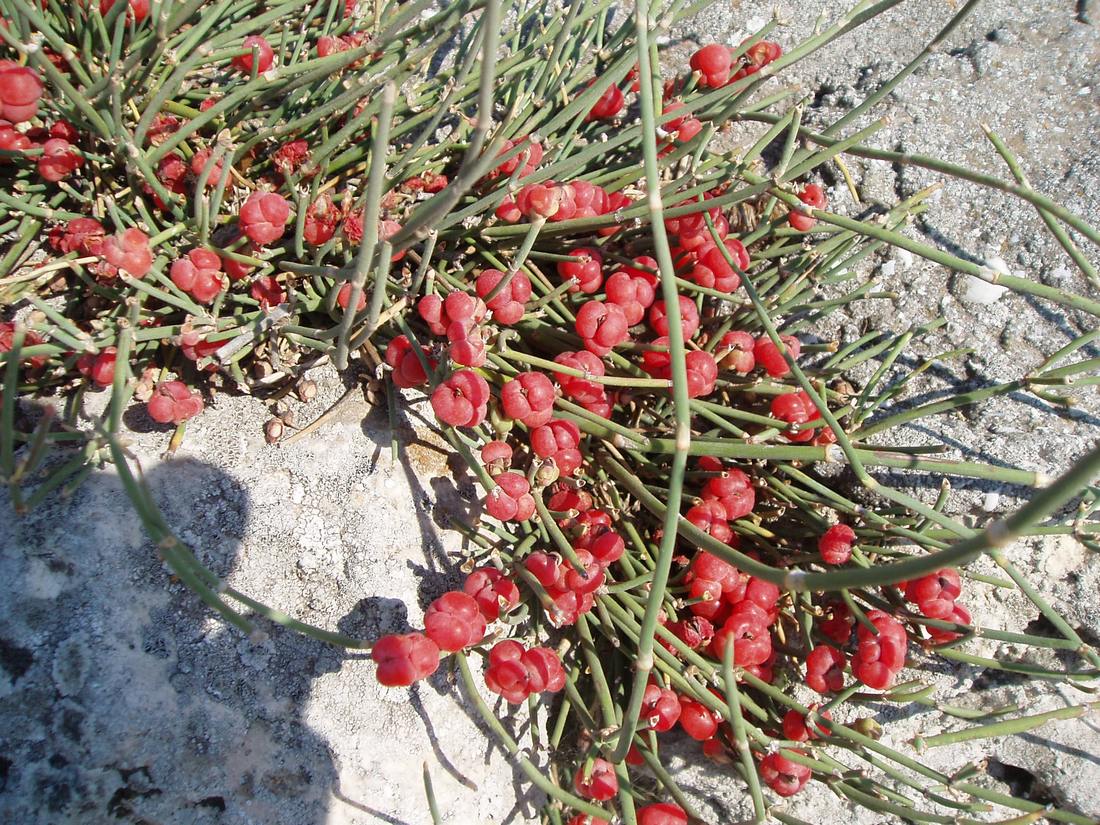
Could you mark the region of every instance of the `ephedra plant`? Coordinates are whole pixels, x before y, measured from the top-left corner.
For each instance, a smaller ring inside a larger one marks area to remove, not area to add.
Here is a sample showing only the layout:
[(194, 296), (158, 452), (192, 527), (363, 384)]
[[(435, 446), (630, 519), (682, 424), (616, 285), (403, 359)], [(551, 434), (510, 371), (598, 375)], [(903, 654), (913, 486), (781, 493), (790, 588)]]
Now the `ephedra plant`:
[[(677, 726), (750, 798), (754, 821), (797, 822), (780, 803), (812, 782), (892, 819), (949, 823), (988, 820), (1090, 822), (1089, 816), (993, 791), (972, 764), (948, 775), (881, 741), (865, 707), (878, 701), (927, 704), (951, 732), (922, 739), (920, 748), (1015, 732), (1096, 710), (1087, 692), (1100, 672), (1100, 659), (1014, 565), (1009, 547), (1017, 536), (1069, 533), (1096, 550), (1095, 448), (1054, 484), (1033, 472), (950, 459), (905, 444), (900, 425), (1017, 391), (1050, 404), (1097, 383), (1095, 359), (1081, 357), (1096, 332), (1080, 337), (1015, 381), (907, 408), (907, 384), (928, 365), (902, 369), (908, 345), (939, 322), (822, 347), (808, 340), (825, 317), (871, 295), (859, 264), (890, 245), (1059, 307), (1100, 317), (1100, 302), (947, 253), (901, 231), (928, 207), (928, 189), (886, 210), (832, 211), (819, 173), (847, 156), (924, 168), (1002, 190), (1031, 203), (1095, 292), (1097, 230), (1032, 188), (1004, 143), (988, 134), (1015, 182), (864, 145), (881, 123), (850, 129), (920, 65), (976, 4), (966, 3), (927, 49), (844, 117), (814, 132), (773, 76), (897, 3), (865, 1), (803, 43), (785, 43), (774, 21), (739, 45), (703, 44), (683, 66), (657, 46), (697, 5), (589, 2), (552, 10), (540, 3), (191, 0), (74, 3), (1, 0), (0, 127), (4, 392), (0, 420), (0, 462), (16, 514), (76, 487), (96, 468), (112, 462), (166, 564), (213, 609), (244, 633), (266, 620), (343, 647), (371, 650), (380, 681), (397, 688), (453, 667), (476, 710), (547, 799), (545, 822), (660, 824), (703, 821), (662, 760), (662, 744)], [(392, 409), (427, 399), (443, 436), (483, 486), (483, 515), (466, 525), (465, 585), (429, 606), (421, 633), (358, 640), (300, 622), (233, 588), (202, 567), (160, 514), (122, 440), (122, 411), (139, 402), (176, 445), (218, 393), (280, 394), (324, 361), (382, 381)], [(1080, 703), (1036, 716), (937, 705), (920, 669), (937, 660), (968, 663), (1079, 687)], [(882, 468), (1035, 488), (1018, 512), (976, 527), (948, 516), (949, 486), (931, 503), (875, 477)], [(1040, 637), (973, 624), (966, 591), (982, 585), (966, 566), (984, 553), (1004, 572), (995, 585), (1020, 589), (1059, 635)], [(499, 714), (528, 698), (552, 706), (542, 754), (521, 751)], [(967, 652), (975, 636), (1066, 654), (1058, 667)], [(732, 152), (718, 146), (727, 124), (755, 125), (755, 141)], [(29, 398), (67, 398), (62, 413), (29, 416)], [(82, 414), (86, 394), (110, 393), (104, 416)], [(487, 705), (474, 672), (501, 701)]]

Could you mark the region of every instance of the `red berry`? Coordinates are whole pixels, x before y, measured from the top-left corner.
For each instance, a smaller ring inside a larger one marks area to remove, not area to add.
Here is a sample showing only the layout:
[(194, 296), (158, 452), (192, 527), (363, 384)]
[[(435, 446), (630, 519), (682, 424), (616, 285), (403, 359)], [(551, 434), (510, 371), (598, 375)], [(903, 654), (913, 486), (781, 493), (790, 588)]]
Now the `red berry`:
[(917, 604), (922, 614), (929, 618), (946, 619), (952, 614), (955, 600), (961, 593), (962, 586), (960, 577), (954, 569), (946, 568), (906, 583), (904, 594), (907, 600)]
[[(782, 722), (783, 733), (786, 738), (795, 741), (801, 742), (828, 735), (829, 731), (818, 722), (812, 729), (807, 726), (807, 717), (792, 708), (786, 712)], [(831, 714), (827, 711), (820, 715), (826, 719), (832, 720)], [(821, 705), (816, 703), (808, 708), (812, 711), (816, 711)]]
[(891, 686), (897, 673), (903, 668), (908, 640), (903, 627), (896, 619), (879, 610), (868, 611), (867, 617), (879, 632), (876, 636), (861, 624), (857, 631), (858, 650), (852, 664), (853, 675), (869, 687), (884, 690)]
[(524, 521), (531, 517), (535, 509), (534, 501), (529, 491), (531, 486), (523, 475), (513, 472), (505, 472), (495, 477), (496, 485), (487, 493), (484, 503), (487, 513), (501, 521)]
[[(624, 107), (624, 95), (616, 85), (610, 84), (595, 103), (586, 117), (588, 121), (600, 119), (604, 120), (614, 118)], [(600, 82), (597, 80), (593, 80), (590, 86)]]
[(726, 544), (732, 535), (725, 509), (716, 499), (702, 502), (690, 508), (685, 515), (686, 520), (705, 533)]
[(679, 806), (672, 803), (656, 803), (637, 809), (637, 819), (638, 825), (688, 825), (688, 816)]
[[(516, 323), (522, 318), (525, 311), (525, 304), (531, 296), (532, 290), (529, 278), (523, 272), (516, 272), (507, 286), (488, 302), (487, 306), (493, 313), (493, 319), (496, 323), (507, 326)], [(478, 296), (483, 299), (497, 286), (505, 275), (497, 270), (489, 269), (483, 271), (476, 280), (475, 287)]]
[(145, 276), (152, 267), (153, 255), (148, 245), (149, 237), (138, 228), (130, 228), (116, 235), (106, 238), (100, 247), (98, 253), (109, 265), (117, 270), (122, 270), (139, 279)]
[(734, 662), (738, 667), (763, 663), (772, 652), (771, 637), (766, 625), (760, 621), (758, 616), (743, 613), (730, 616), (716, 634), (711, 645), (712, 654), (718, 659), (722, 661), (729, 640), (732, 639), (734, 644)]
[(658, 685), (651, 682), (644, 691), (640, 714), (640, 719), (645, 720), (651, 729), (658, 733), (670, 730), (674, 727), (681, 714), (681, 706), (676, 694), (671, 690), (662, 688)]
[[(349, 282), (342, 285), (337, 294), (336, 303), (342, 310), (346, 310), (350, 302), (353, 289), (353, 285)], [(362, 312), (366, 307), (366, 296), (364, 291), (360, 288), (356, 303), (355, 312)]]
[(791, 761), (776, 751), (764, 757), (760, 764), (760, 775), (772, 790), (781, 796), (786, 797), (793, 795), (802, 789), (811, 777), (812, 772), (810, 767)]
[[(556, 372), (555, 377), (562, 389), (564, 395), (580, 404), (605, 398), (605, 392), (602, 385), (585, 377)], [(601, 377), (605, 375), (605, 367), (599, 356), (586, 350), (575, 352), (562, 352), (555, 358), (555, 362), (591, 376)]]
[[(969, 612), (962, 604), (954, 603), (950, 615), (943, 617), (943, 620), (953, 622), (962, 625), (970, 625), (972, 620)], [(961, 634), (950, 630), (928, 627), (927, 630), (932, 640), (937, 644), (944, 644), (955, 640), (961, 637)]]
[(597, 801), (605, 801), (610, 799), (618, 793), (618, 781), (614, 766), (602, 758), (596, 758), (590, 766), (582, 765), (577, 771), (574, 777), (574, 786), (579, 796)]
[[(774, 397), (771, 403), (771, 416), (791, 425), (801, 425), (819, 421), (821, 417), (813, 400), (803, 390)], [(783, 437), (792, 442), (804, 442), (812, 440), (815, 436), (815, 429), (797, 427), (783, 431)]]
[(846, 661), (844, 654), (835, 648), (827, 645), (819, 645), (808, 654), (806, 664), (807, 671), (806, 676), (806, 685), (820, 693), (835, 692), (843, 689), (844, 677), (843, 671)]
[(849, 525), (837, 524), (830, 527), (820, 538), (818, 542), (818, 548), (822, 559), (826, 564), (839, 565), (844, 564), (851, 558), (851, 547), (856, 537), (855, 533)]
[(425, 614), (425, 633), (442, 651), (453, 652), (479, 643), (485, 635), (486, 623), (476, 600), (465, 592), (451, 591), (432, 602)]
[[(808, 206), (815, 209), (824, 209), (827, 204), (827, 199), (821, 187), (816, 184), (808, 184), (799, 195), (801, 201)], [(816, 218), (793, 210), (788, 213), (788, 221), (793, 228), (799, 231), (809, 231), (816, 223)]]
[(520, 596), (519, 590), (515, 583), (498, 570), (488, 567), (482, 567), (474, 570), (467, 578), (464, 584), (464, 591), (475, 599), (482, 614), (487, 621), (496, 621), (502, 612), (507, 613), (519, 604)]
[(342, 217), (342, 212), (336, 205), (328, 193), (323, 193), (308, 207), (305, 218), (303, 230), (303, 241), (312, 246), (321, 246), (332, 238)]
[(32, 68), (19, 65), (13, 61), (3, 60), (0, 64), (0, 118), (16, 124), (30, 120), (37, 115), (38, 103), (44, 88), (39, 76)]
[(681, 726), (687, 734), (697, 741), (705, 741), (713, 737), (717, 732), (720, 719), (706, 706), (681, 695), (679, 699), (681, 710), (679, 720)]
[(717, 378), (718, 369), (713, 356), (709, 352), (698, 350), (688, 351), (685, 357), (685, 364), (689, 399), (709, 395), (714, 389)]
[[(495, 440), (485, 443), (480, 452), (482, 461), (489, 470), (491, 475), (497, 475), (501, 472), (505, 471), (510, 464), (513, 454), (513, 448), (504, 441)], [(499, 471), (494, 473), (494, 468)]]
[(524, 372), (505, 383), (501, 390), (501, 403), (503, 414), (509, 418), (520, 421), (529, 428), (541, 427), (551, 420), (556, 393), (553, 384), (546, 375), (536, 372)]
[(378, 663), (377, 674), (378, 681), (385, 686), (407, 686), (434, 673), (439, 663), (439, 648), (433, 641), (423, 634), (414, 632), (402, 635), (390, 635), (382, 637), (374, 644), (371, 654), (373, 660)]
[(252, 73), (255, 64), (257, 73), (263, 73), (270, 69), (274, 61), (274, 52), (267, 40), (261, 36), (251, 36), (244, 38), (241, 48), (247, 50), (246, 53), (233, 58), (230, 65), (244, 73)]
[(729, 48), (719, 44), (707, 44), (694, 53), (690, 59), (689, 64), (692, 69), (700, 73), (700, 85), (704, 87), (719, 88), (728, 82), (732, 60)]
[(42, 153), (37, 160), (37, 167), (39, 175), (48, 182), (57, 182), (67, 177), (85, 163), (83, 157), (73, 150), (68, 140), (57, 138), (51, 138), (42, 145)]
[(576, 316), (575, 328), (578, 335), (583, 339), (586, 349), (595, 354), (601, 356), (608, 354), (614, 347), (626, 341), (629, 337), (629, 327), (623, 310), (615, 304), (593, 300), (586, 303), (581, 307)]
[(273, 192), (253, 191), (240, 209), (239, 218), (241, 232), (256, 244), (270, 244), (283, 236), (286, 222), (290, 214), (290, 204), (281, 196)]

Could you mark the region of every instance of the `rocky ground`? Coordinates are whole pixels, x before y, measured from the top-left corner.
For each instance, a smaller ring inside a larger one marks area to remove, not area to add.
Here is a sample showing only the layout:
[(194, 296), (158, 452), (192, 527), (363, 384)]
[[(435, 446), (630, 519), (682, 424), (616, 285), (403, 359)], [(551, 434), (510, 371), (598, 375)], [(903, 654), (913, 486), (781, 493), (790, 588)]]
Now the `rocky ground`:
[[(24, 518), (0, 518), (0, 817), (18, 823), (108, 822), (321, 825), (325, 823), (428, 823), (420, 769), (428, 763), (445, 823), (532, 822), (521, 776), (483, 734), (450, 675), (443, 671), (410, 692), (381, 689), (366, 659), (274, 628), (267, 639), (247, 639), (213, 618), (190, 592), (168, 578), (111, 471), (95, 473), (69, 502), (53, 501)], [(260, 429), (267, 410), (256, 398), (223, 396), (191, 425), (176, 457), (160, 461), (168, 436), (138, 414), (131, 418), (133, 445), (170, 523), (210, 568), (244, 591), (304, 621), (366, 638), (416, 625), (430, 600), (456, 583), (457, 535), (442, 529), (450, 514), (469, 508), (474, 487), (450, 475), (445, 456), (424, 439), (422, 422), (410, 411), (397, 435), (402, 448), (394, 461), (386, 415), (356, 396), (324, 427), (289, 446), (268, 446)], [(870, 141), (880, 147), (925, 153), (1007, 177), (978, 124), (988, 123), (1013, 148), (1035, 186), (1100, 225), (1100, 36), (1088, 17), (1091, 3), (983, 3), (930, 61), (883, 105), (890, 124)], [(963, 281), (904, 252), (876, 257), (867, 264), (893, 299), (866, 302), (814, 334), (847, 341), (874, 327), (902, 330), (943, 313), (949, 324), (913, 350), (913, 360), (965, 346), (973, 351), (941, 363), (905, 402), (1016, 377), (1089, 327), (1091, 319), (1013, 294), (977, 303)], [(1081, 404), (1064, 413), (1022, 394), (905, 431), (906, 444), (940, 438), (960, 455), (1057, 474), (1100, 436), (1100, 405), (1095, 394), (1076, 392)], [(930, 213), (909, 229), (914, 237), (984, 259), (1000, 257), (1014, 274), (1082, 292), (1088, 288), (1028, 205), (949, 179)], [(783, 75), (808, 94), (807, 125), (825, 124), (900, 69), (954, 13), (949, 4), (906, 2)], [(1016, 792), (1100, 817), (1093, 790), (1100, 779), (1100, 729), (1094, 719), (1055, 722), (1032, 733), (922, 755), (929, 764), (951, 769), (987, 757), (998, 780)], [(1018, 543), (1011, 554), (1087, 638), (1100, 642), (1100, 564), (1072, 539)], [(948, 702), (1019, 703), (1032, 712), (1057, 706), (1063, 697), (1045, 683), (1002, 679), (976, 668), (960, 667), (927, 674)], [(682, 745), (676, 771), (712, 822), (736, 820), (747, 811), (728, 773), (702, 766), (691, 743)], [(767, 8), (737, 1), (717, 4), (676, 33), (682, 50), (709, 41), (735, 43), (766, 19)], [(935, 179), (923, 170), (852, 161), (850, 165), (863, 204), (906, 197)], [(970, 603), (978, 623), (1034, 632), (1037, 611), (1020, 595), (976, 587)], [(958, 514), (980, 519), (1013, 506), (1022, 492), (1016, 488), (961, 484), (952, 505)], [(790, 805), (806, 821), (889, 821), (845, 808), (819, 785)], [(931, 713), (875, 707), (895, 747), (944, 724)], [(311, 421), (345, 392), (339, 377), (320, 368), (318, 398), (294, 409), (300, 421)], [(815, 16), (788, 3), (778, 13), (789, 24), (772, 37), (788, 45), (811, 31)], [(852, 213), (860, 211), (841, 181), (827, 178), (831, 203)], [(928, 497), (939, 480), (910, 478), (900, 482)], [(847, 5), (830, 1), (814, 5), (829, 20)], [(969, 650), (989, 654), (997, 647), (983, 641)]]

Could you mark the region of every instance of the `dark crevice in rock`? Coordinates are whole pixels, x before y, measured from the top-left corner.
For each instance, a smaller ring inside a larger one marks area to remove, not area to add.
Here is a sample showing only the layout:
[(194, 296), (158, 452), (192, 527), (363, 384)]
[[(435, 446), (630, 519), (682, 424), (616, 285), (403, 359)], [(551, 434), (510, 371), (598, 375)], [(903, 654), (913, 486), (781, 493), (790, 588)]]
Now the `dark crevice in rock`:
[(989, 774), (1005, 782), (1010, 788), (1013, 795), (1025, 799), (1044, 805), (1054, 805), (1058, 802), (1051, 793), (1050, 789), (1031, 772), (1024, 768), (1006, 763), (992, 758), (989, 762)]
[(31, 650), (20, 646), (0, 637), (0, 665), (8, 673), (13, 684), (29, 670), (35, 660)]

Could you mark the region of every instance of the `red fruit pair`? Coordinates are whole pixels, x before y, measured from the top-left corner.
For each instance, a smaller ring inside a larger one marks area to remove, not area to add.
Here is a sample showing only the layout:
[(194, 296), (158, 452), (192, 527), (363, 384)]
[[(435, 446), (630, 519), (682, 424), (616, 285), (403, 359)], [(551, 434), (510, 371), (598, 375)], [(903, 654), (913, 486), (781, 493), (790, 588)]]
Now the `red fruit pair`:
[[(609, 84), (586, 116), (586, 121), (612, 119), (624, 109), (625, 101), (622, 91), (615, 84)], [(595, 79), (588, 84), (591, 86), (601, 82), (599, 79)]]
[[(524, 316), (526, 303), (530, 298), (533, 290), (528, 276), (521, 272), (516, 272), (506, 286), (485, 304), (492, 311), (494, 322), (507, 326), (517, 322)], [(486, 269), (478, 276), (475, 283), (475, 289), (479, 297), (484, 300), (498, 285), (506, 274), (494, 269)]]
[(945, 568), (906, 583), (904, 591), (905, 598), (911, 602), (917, 604), (922, 614), (929, 618), (949, 620), (955, 606), (955, 601), (961, 593), (962, 586), (959, 574), (953, 568)]
[(475, 427), (483, 421), (487, 413), (487, 406), (490, 395), (488, 384), (483, 377), (473, 370), (465, 369), (456, 372), (438, 385), (431, 397), (431, 404), (436, 417), (443, 423), (457, 427)]
[[(686, 296), (681, 295), (678, 299), (682, 337), (685, 342), (693, 337), (700, 324), (699, 312), (694, 302)], [(654, 302), (649, 312), (649, 324), (658, 336), (669, 336), (669, 330), (668, 311), (664, 300), (659, 300)]]
[(694, 53), (689, 61), (690, 67), (700, 75), (699, 84), (705, 88), (718, 88), (725, 85), (729, 81), (732, 62), (731, 52), (728, 47), (718, 44), (707, 44)]
[[(427, 383), (427, 376), (420, 359), (415, 352), (411, 343), (405, 335), (399, 335), (394, 337), (387, 346), (385, 354), (385, 362), (394, 369), (392, 375), (395, 386), (405, 388), (420, 386)], [(422, 352), (426, 360), (428, 351), (422, 347)], [(429, 359), (429, 364), (434, 366), (433, 362)]]
[(856, 534), (849, 525), (837, 524), (832, 526), (819, 538), (818, 547), (821, 558), (826, 564), (837, 565), (845, 564), (851, 558), (851, 547), (856, 538)]
[(726, 654), (726, 649), (731, 639), (733, 643), (734, 664), (738, 666), (758, 665), (764, 663), (772, 653), (771, 637), (766, 622), (766, 614), (762, 616), (761, 612), (747, 610), (735, 612), (726, 620), (721, 629), (716, 632), (711, 644), (711, 651), (716, 659), (722, 660)]
[(519, 421), (529, 428), (541, 427), (549, 422), (552, 416), (556, 392), (552, 382), (545, 374), (530, 371), (519, 374), (504, 384), (501, 390), (501, 405), (503, 414), (508, 418)]
[[(753, 354), (756, 365), (763, 367), (770, 376), (776, 378), (784, 377), (791, 373), (790, 367), (783, 354), (767, 334), (757, 337), (753, 347)], [(779, 338), (791, 360), (797, 360), (800, 353), (800, 341), (793, 336), (780, 335)]]
[(152, 268), (153, 257), (148, 236), (138, 228), (129, 228), (120, 233), (107, 238), (99, 245), (97, 254), (107, 263), (109, 273), (116, 273), (121, 270), (136, 278), (143, 278)]
[[(783, 437), (789, 441), (798, 443), (813, 441), (817, 433), (815, 428), (801, 426), (806, 424), (819, 422), (821, 417), (816, 405), (807, 393), (803, 390), (774, 397), (770, 405), (771, 416), (793, 426), (783, 432)], [(831, 435), (829, 428), (823, 428), (822, 435), (827, 431)]]
[(574, 282), (568, 291), (589, 294), (598, 292), (603, 282), (602, 269), (603, 256), (601, 252), (595, 248), (581, 247), (566, 253), (577, 261), (558, 262), (556, 266), (557, 271), (562, 280)]
[(281, 196), (273, 192), (253, 191), (242, 206), (239, 213), (239, 223), (241, 232), (256, 244), (264, 245), (272, 243), (283, 236), (286, 222), (290, 215), (290, 204)]
[(867, 617), (878, 631), (877, 636), (861, 624), (857, 630), (858, 649), (852, 663), (853, 675), (869, 687), (884, 690), (892, 686), (895, 676), (904, 666), (908, 639), (904, 628), (897, 620), (880, 610), (872, 610), (867, 613)]
[(527, 520), (534, 514), (535, 508), (534, 500), (530, 493), (530, 484), (523, 475), (513, 472), (506, 472), (494, 477), (495, 485), (487, 494), (483, 502), (486, 510), (492, 517), (504, 522), (511, 521), (521, 522)]
[(518, 605), (520, 600), (520, 592), (515, 582), (496, 569), (489, 567), (480, 567), (470, 573), (464, 584), (463, 591), (475, 599), (482, 616), (488, 621), (496, 621), (502, 613), (508, 613)]
[(846, 659), (843, 653), (835, 648), (828, 645), (819, 645), (808, 654), (806, 664), (806, 682), (809, 687), (821, 693), (836, 692), (843, 688)]
[(485, 672), (485, 682), (489, 690), (500, 695), (512, 704), (520, 703), (533, 693), (556, 692), (564, 687), (565, 675), (558, 657), (552, 650), (542, 647), (527, 649), (514, 640), (504, 640), (494, 645), (489, 654), (489, 662)]
[(605, 365), (598, 355), (586, 350), (575, 352), (566, 351), (556, 356), (555, 362), (571, 369), (581, 371), (585, 375), (579, 376), (555, 371), (555, 378), (562, 390), (564, 396), (582, 405), (605, 400), (606, 396), (603, 385), (584, 376), (604, 377), (605, 373)]
[(479, 643), (484, 637), (486, 630), (486, 620), (482, 614), (476, 600), (466, 592), (458, 591), (450, 591), (432, 602), (425, 614), (425, 635), (443, 651), (454, 652)]
[[(657, 277), (651, 273), (642, 269), (624, 266), (614, 273), (608, 278), (604, 287), (607, 301), (621, 306), (630, 327), (641, 322), (647, 309), (652, 305), (656, 297)], [(657, 268), (657, 262), (646, 256), (641, 256), (634, 261), (643, 266)]]
[(733, 238), (725, 238), (723, 244), (730, 257), (736, 264), (736, 270), (727, 260), (721, 249), (712, 244), (703, 247), (697, 256), (698, 262), (690, 274), (691, 279), (700, 286), (728, 293), (736, 291), (742, 281), (737, 270), (744, 271), (748, 269), (750, 261), (748, 253), (740, 240)]
[(497, 157), (499, 157), (509, 153), (518, 146), (522, 147), (522, 151), (517, 152), (494, 169), (487, 177), (491, 179), (501, 176), (509, 177), (520, 168), (518, 177), (521, 178), (534, 172), (543, 158), (543, 150), (541, 144), (528, 138), (522, 138), (517, 141), (506, 139)]
[(372, 658), (377, 664), (377, 678), (380, 683), (388, 687), (407, 686), (434, 673), (438, 667), (440, 651), (436, 643), (423, 634), (417, 632), (400, 635), (388, 635), (381, 638), (374, 644), (371, 653)]
[(680, 718), (681, 710), (681, 705), (675, 692), (669, 689), (663, 688), (651, 681), (644, 691), (639, 718), (647, 723), (650, 729), (658, 733), (670, 731)]
[(202, 248), (191, 250), (186, 257), (177, 260), (171, 265), (170, 274), (173, 283), (179, 288), (193, 297), (201, 304), (211, 303), (227, 284), (227, 280), (221, 269), (221, 258), (215, 253)]
[(536, 428), (529, 434), (532, 451), (541, 458), (553, 460), (561, 475), (570, 476), (582, 463), (582, 456), (579, 450), (580, 436), (579, 427), (574, 422), (561, 419), (552, 419), (546, 424)]
[[(798, 196), (802, 203), (813, 209), (824, 209), (827, 205), (827, 199), (822, 188), (816, 184), (807, 184)], [(793, 210), (788, 215), (788, 223), (795, 229), (799, 231), (809, 231), (816, 223), (816, 219), (810, 215)]]
[(29, 67), (21, 66), (13, 61), (3, 60), (0, 64), (0, 118), (14, 124), (25, 122), (34, 118), (37, 114), (39, 101), (44, 87), (36, 71)]
[(452, 340), (462, 340), (468, 336), (470, 330), (484, 319), (487, 308), (482, 300), (464, 292), (456, 291), (448, 294), (445, 299), (434, 294), (424, 295), (417, 304), (417, 312), (428, 325), (432, 333), (441, 336), (445, 335)]
[(40, 176), (48, 182), (57, 182), (67, 177), (77, 169), (84, 165), (84, 158), (74, 150), (69, 141), (61, 138), (51, 138), (42, 145), (42, 153), (37, 160), (37, 169)]
[(579, 767), (574, 777), (574, 787), (578, 794), (585, 798), (602, 802), (610, 799), (617, 794), (619, 786), (614, 766), (602, 758), (596, 758), (591, 763), (587, 763)]
[(699, 529), (721, 542), (728, 543), (733, 535), (726, 515), (726, 511), (722, 504), (715, 500), (701, 502), (691, 507), (685, 515), (686, 520)]
[(771, 789), (781, 796), (788, 797), (797, 793), (805, 786), (813, 774), (809, 767), (793, 761), (783, 756), (778, 752), (774, 752), (764, 757), (760, 764), (760, 776)]
[(622, 308), (615, 304), (594, 300), (583, 304), (576, 316), (575, 330), (582, 339), (587, 350), (599, 356), (607, 355), (615, 347), (629, 340), (629, 325)]
[(263, 73), (270, 69), (274, 62), (274, 51), (266, 39), (261, 36), (250, 36), (243, 39), (242, 47), (246, 52), (233, 58), (230, 65), (244, 73), (252, 73), (254, 69), (258, 73)]
[(181, 381), (175, 380), (160, 383), (155, 389), (152, 396), (147, 403), (147, 412), (153, 420), (163, 424), (179, 424), (199, 414), (204, 409), (204, 403), (198, 392), (191, 389)]
[[(807, 717), (791, 707), (786, 713), (783, 719), (782, 726), (784, 736), (790, 740), (802, 742), (828, 735), (829, 731), (818, 722), (812, 727), (807, 726)], [(807, 708), (813, 713), (820, 708), (820, 703), (814, 703)], [(826, 711), (819, 716), (831, 721), (831, 714)]]
[(709, 478), (704, 486), (702, 496), (704, 500), (716, 500), (722, 504), (728, 520), (733, 521), (749, 515), (755, 506), (755, 493), (750, 477), (741, 470), (732, 468), (722, 472), (722, 475)]
[(576, 550), (585, 550), (591, 553), (601, 566), (606, 567), (620, 558), (625, 551), (625, 543), (620, 534), (613, 529), (610, 516), (602, 510), (591, 509), (580, 513), (572, 522), (571, 529), (576, 529), (577, 533), (572, 543)]

